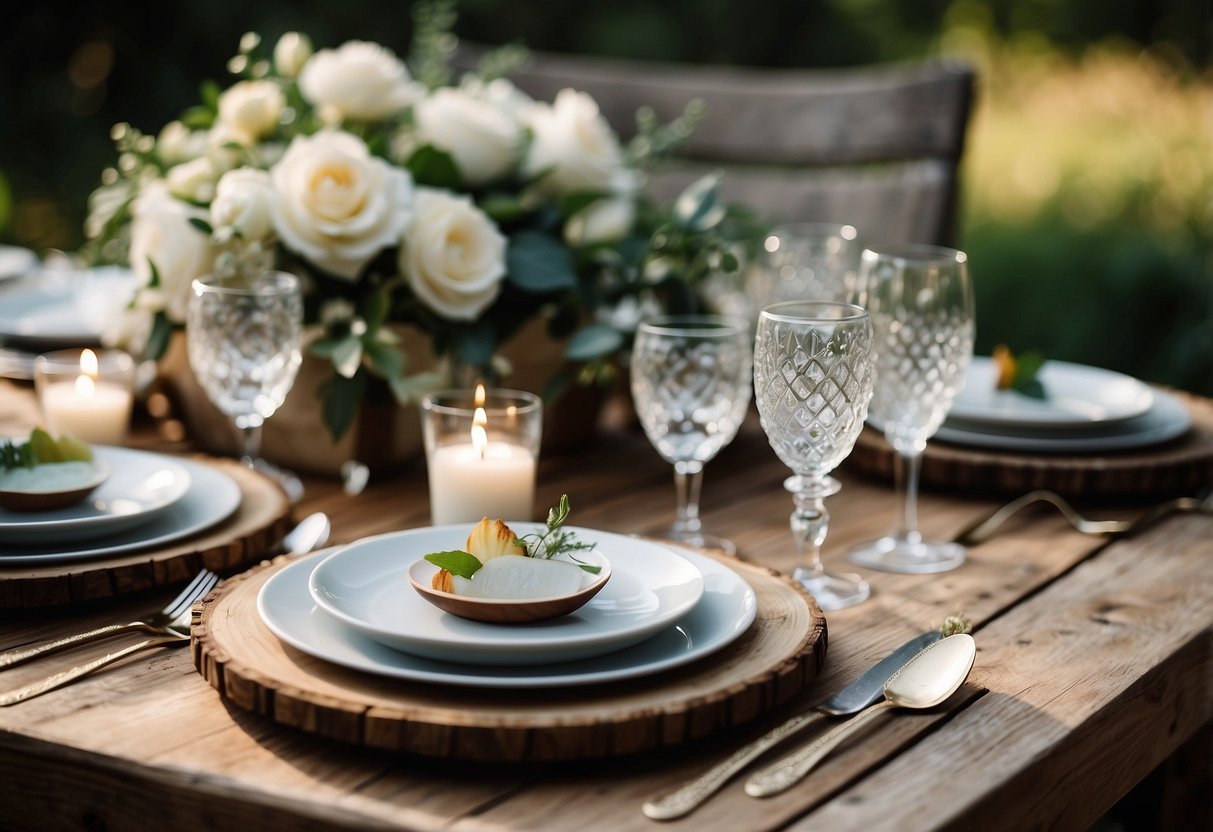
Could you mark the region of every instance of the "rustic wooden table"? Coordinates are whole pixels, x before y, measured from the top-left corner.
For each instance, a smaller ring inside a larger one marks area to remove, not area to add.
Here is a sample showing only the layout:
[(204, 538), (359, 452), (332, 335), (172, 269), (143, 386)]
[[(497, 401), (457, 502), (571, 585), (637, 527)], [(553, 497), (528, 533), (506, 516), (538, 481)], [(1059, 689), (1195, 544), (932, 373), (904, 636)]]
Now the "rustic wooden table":
[[(671, 788), (778, 721), (846, 684), (888, 651), (957, 610), (972, 618), (979, 653), (967, 685), (938, 712), (890, 717), (832, 756), (797, 787), (774, 799), (749, 799), (736, 780), (699, 811), (669, 827), (706, 829), (1083, 829), (1160, 764), (1170, 772), (1165, 801), (1154, 810), (1161, 828), (1209, 828), (1209, 766), (1213, 689), (1213, 516), (1177, 515), (1137, 537), (1113, 542), (1075, 533), (1055, 514), (1028, 511), (954, 571), (930, 577), (869, 573), (874, 596), (861, 606), (828, 614), (828, 655), (820, 676), (798, 699), (740, 728), (645, 755), (549, 765), (463, 763), (362, 749), (282, 726), (228, 703), (194, 670), (188, 648), (142, 653), (69, 687), (0, 711), (0, 824), (7, 828), (295, 828), (649, 830), (660, 827), (640, 814), (643, 800)], [(542, 459), (537, 506), (572, 494), (578, 524), (622, 532), (655, 533), (673, 517), (671, 473), (641, 435), (625, 428), (609, 431), (591, 448)], [(736, 541), (745, 560), (786, 571), (794, 567), (783, 469), (752, 422), (707, 470), (702, 515), (711, 529)], [(310, 480), (298, 514), (321, 509), (332, 517), (335, 543), (428, 523), (428, 502), (422, 462), (349, 498), (332, 482)], [(842, 469), (843, 492), (832, 498), (826, 565), (843, 570), (846, 546), (885, 531), (895, 511), (892, 489)], [(0, 626), (0, 647), (8, 647), (154, 609), (173, 592), (96, 607), (7, 614)], [(1003, 500), (937, 491), (922, 495), (923, 531), (945, 537)], [(8, 670), (0, 676), (6, 690), (75, 663), (94, 646)], [(12, 387), (0, 389), (0, 425), (12, 428), (19, 412)], [(1132, 515), (1142, 506), (1083, 506), (1096, 515)]]

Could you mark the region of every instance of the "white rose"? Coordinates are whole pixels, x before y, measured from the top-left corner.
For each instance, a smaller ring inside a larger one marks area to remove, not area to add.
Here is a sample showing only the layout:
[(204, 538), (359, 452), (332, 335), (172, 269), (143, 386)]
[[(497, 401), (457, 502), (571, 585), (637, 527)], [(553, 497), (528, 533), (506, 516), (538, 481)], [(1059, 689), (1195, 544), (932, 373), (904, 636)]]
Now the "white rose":
[(207, 202), (214, 197), (217, 173), (208, 158), (202, 157), (174, 166), (166, 173), (166, 181), (169, 192), (176, 197), (197, 202)]
[(506, 240), (489, 217), (474, 205), (468, 197), (437, 189), (419, 188), (416, 197), (416, 216), (405, 233), (399, 252), (400, 271), (416, 295), (430, 308), (446, 318), (457, 320), (473, 320), (496, 299), (505, 270)]
[(217, 183), (215, 197), (210, 206), (210, 218), (213, 229), (230, 228), (246, 241), (265, 240), (273, 230), (272, 218), (273, 188), (269, 174), (265, 171), (252, 168), (238, 168), (224, 174)]
[(558, 194), (580, 191), (609, 191), (624, 165), (622, 150), (618, 138), (599, 112), (596, 102), (587, 94), (563, 88), (557, 95), (551, 107), (537, 104), (530, 112), (529, 121), (534, 136), (524, 166), (525, 174), (532, 176), (548, 171), (541, 181), (543, 188)]
[(207, 132), (207, 142), (206, 157), (210, 162), (217, 174), (234, 168), (240, 165), (244, 151), (250, 144), (250, 140), (247, 134), (219, 121)]
[(532, 110), (537, 106), (537, 102), (507, 79), (498, 77), (487, 83), (473, 75), (468, 75), (462, 80), (461, 87), (476, 99), (490, 104), (502, 110), (521, 124), (526, 122)]
[(307, 35), (297, 32), (286, 32), (276, 43), (273, 55), (274, 66), (279, 74), (290, 79), (297, 76), (313, 53), (313, 46)]
[(476, 98), (463, 89), (446, 87), (439, 89), (415, 105), (414, 112), (417, 139), (447, 152), (452, 156), (465, 183), (472, 186), (479, 186), (499, 178), (510, 172), (517, 162), (522, 136), (521, 127), (509, 114), (487, 102)]
[(164, 182), (153, 182), (146, 186), (132, 206), (133, 221), (131, 226), (130, 263), (141, 287), (151, 287), (153, 262), (160, 279), (159, 294), (162, 298), (162, 306), (171, 320), (180, 323), (185, 321), (190, 283), (193, 279), (209, 272), (213, 261), (213, 252), (208, 237), (190, 223), (191, 218), (206, 219), (204, 211), (172, 197)]
[(274, 131), (285, 107), (285, 96), (277, 84), (266, 80), (248, 80), (236, 83), (220, 95), (218, 105), (218, 121), (233, 131), (246, 137), (246, 145)]
[(424, 87), (412, 81), (404, 64), (389, 50), (371, 42), (351, 41), (334, 50), (320, 50), (307, 61), (299, 76), (300, 90), (305, 98), (322, 109), (333, 110), (342, 117), (357, 120), (377, 120), (396, 114), (424, 95)]
[(327, 130), (309, 136), (297, 136), (270, 173), (274, 187), (273, 225), (284, 244), (316, 265), (340, 277), (353, 280), (367, 263), (386, 247), (397, 244), (413, 213), (413, 184), (410, 174), (370, 155), (365, 143), (349, 133)]
[(195, 159), (203, 155), (207, 148), (207, 136), (205, 131), (192, 131), (179, 121), (172, 121), (165, 125), (158, 136), (156, 142), (157, 155), (165, 165), (175, 165)]

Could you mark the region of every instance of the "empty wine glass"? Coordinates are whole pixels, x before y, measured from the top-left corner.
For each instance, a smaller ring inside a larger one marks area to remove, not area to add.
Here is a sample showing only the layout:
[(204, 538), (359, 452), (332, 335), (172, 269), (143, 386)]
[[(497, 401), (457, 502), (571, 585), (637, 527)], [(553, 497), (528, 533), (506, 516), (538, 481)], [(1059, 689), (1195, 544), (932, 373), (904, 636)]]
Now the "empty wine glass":
[(745, 292), (756, 310), (778, 302), (797, 300), (810, 300), (848, 302), (853, 291), (861, 247), (857, 240), (857, 232), (854, 226), (834, 223), (792, 223), (776, 227), (765, 237), (759, 256), (746, 272)]
[(963, 383), (974, 345), (974, 306), (965, 253), (951, 249), (920, 245), (869, 248), (862, 253), (855, 299), (869, 311), (876, 335), (877, 381), (869, 413), (896, 452), (896, 484), (901, 497), (897, 524), (891, 534), (852, 549), (848, 556), (856, 564), (880, 570), (905, 573), (933, 573), (955, 568), (965, 560), (965, 548), (957, 543), (924, 540), (917, 527), (917, 495), (920, 464), (927, 440), (937, 432)]
[(279, 408), (293, 384), (300, 365), (303, 306), (299, 279), (292, 275), (275, 271), (251, 280), (222, 280), (211, 276), (193, 280), (187, 310), (187, 343), (191, 370), (213, 404), (236, 423), (243, 435), (242, 462), (279, 479), (290, 493), (298, 485), (298, 479), (259, 459), (261, 425)]
[(869, 585), (857, 575), (836, 575), (826, 572), (819, 555), (827, 534), (829, 517), (823, 499), (838, 492), (841, 483), (828, 475), (849, 455), (863, 426), (874, 383), (873, 331), (867, 312), (858, 306), (834, 302), (792, 301), (767, 306), (759, 315), (754, 360), (754, 383), (761, 424), (777, 456), (794, 472), (784, 483), (796, 505), (789, 522), (801, 561), (793, 573), (825, 611), (856, 605), (870, 597)]
[(704, 532), (699, 516), (699, 499), (704, 465), (734, 439), (744, 418), (750, 398), (752, 361), (749, 327), (744, 321), (721, 316), (662, 316), (639, 324), (631, 359), (631, 388), (637, 412), (648, 438), (664, 459), (674, 465), (678, 504), (676, 520), (666, 536), (680, 542), (735, 553), (736, 547), (729, 541)]

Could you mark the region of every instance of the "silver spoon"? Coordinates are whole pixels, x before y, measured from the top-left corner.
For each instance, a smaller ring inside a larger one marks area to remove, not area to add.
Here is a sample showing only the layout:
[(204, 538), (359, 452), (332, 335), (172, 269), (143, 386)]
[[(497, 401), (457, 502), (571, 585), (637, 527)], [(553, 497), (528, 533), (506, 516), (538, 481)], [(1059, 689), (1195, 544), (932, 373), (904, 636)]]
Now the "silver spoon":
[(316, 512), (307, 516), (294, 527), (283, 539), (282, 546), (285, 553), (289, 555), (297, 555), (310, 552), (326, 543), (330, 533), (331, 525), (329, 519), (324, 512)]
[(955, 634), (928, 647), (908, 662), (884, 684), (885, 699), (826, 733), (799, 751), (758, 772), (746, 782), (745, 791), (749, 796), (766, 797), (781, 793), (799, 781), (822, 759), (840, 743), (885, 710), (896, 707), (919, 709), (934, 707), (948, 699), (960, 686), (968, 676), (974, 663), (976, 647), (973, 638), (966, 634)]

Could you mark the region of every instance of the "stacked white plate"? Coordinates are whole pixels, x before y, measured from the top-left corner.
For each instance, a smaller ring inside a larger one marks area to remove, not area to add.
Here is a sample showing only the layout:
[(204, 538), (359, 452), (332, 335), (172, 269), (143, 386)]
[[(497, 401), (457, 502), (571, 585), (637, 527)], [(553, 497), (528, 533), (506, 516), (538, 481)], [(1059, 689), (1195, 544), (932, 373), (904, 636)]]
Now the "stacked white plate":
[(0, 510), (0, 566), (35, 565), (109, 558), (159, 546), (197, 534), (227, 519), (239, 505), (242, 491), (231, 477), (207, 465), (154, 453), (117, 447), (94, 446), (95, 461), (109, 468), (109, 477), (82, 502), (64, 508), (35, 512)]
[(1005, 450), (1057, 453), (1084, 453), (1139, 448), (1174, 439), (1188, 430), (1192, 422), (1186, 408), (1175, 396), (1150, 387), (1129, 376), (1103, 369), (1058, 361), (1047, 361), (1037, 375), (1046, 395), (1039, 399), (1011, 390), (996, 390), (997, 371), (991, 358), (975, 357), (970, 365), (964, 388), (959, 392), (946, 421), (933, 438), (957, 444)]
[[(267, 627), (283, 642), (309, 655), (356, 670), (413, 681), (500, 688), (586, 685), (639, 677), (686, 664), (716, 652), (739, 637), (756, 618), (756, 595), (740, 576), (712, 558), (635, 538), (584, 528), (571, 529), (611, 562), (613, 575), (592, 601), (568, 616), (529, 624), (488, 624), (463, 619), (433, 607), (408, 582), (408, 567), (428, 553), (463, 548), (471, 525), (421, 528), (364, 539), (326, 556), (314, 556), (291, 563), (269, 579), (258, 594), (258, 610)], [(542, 528), (534, 523), (509, 524), (520, 535)]]

